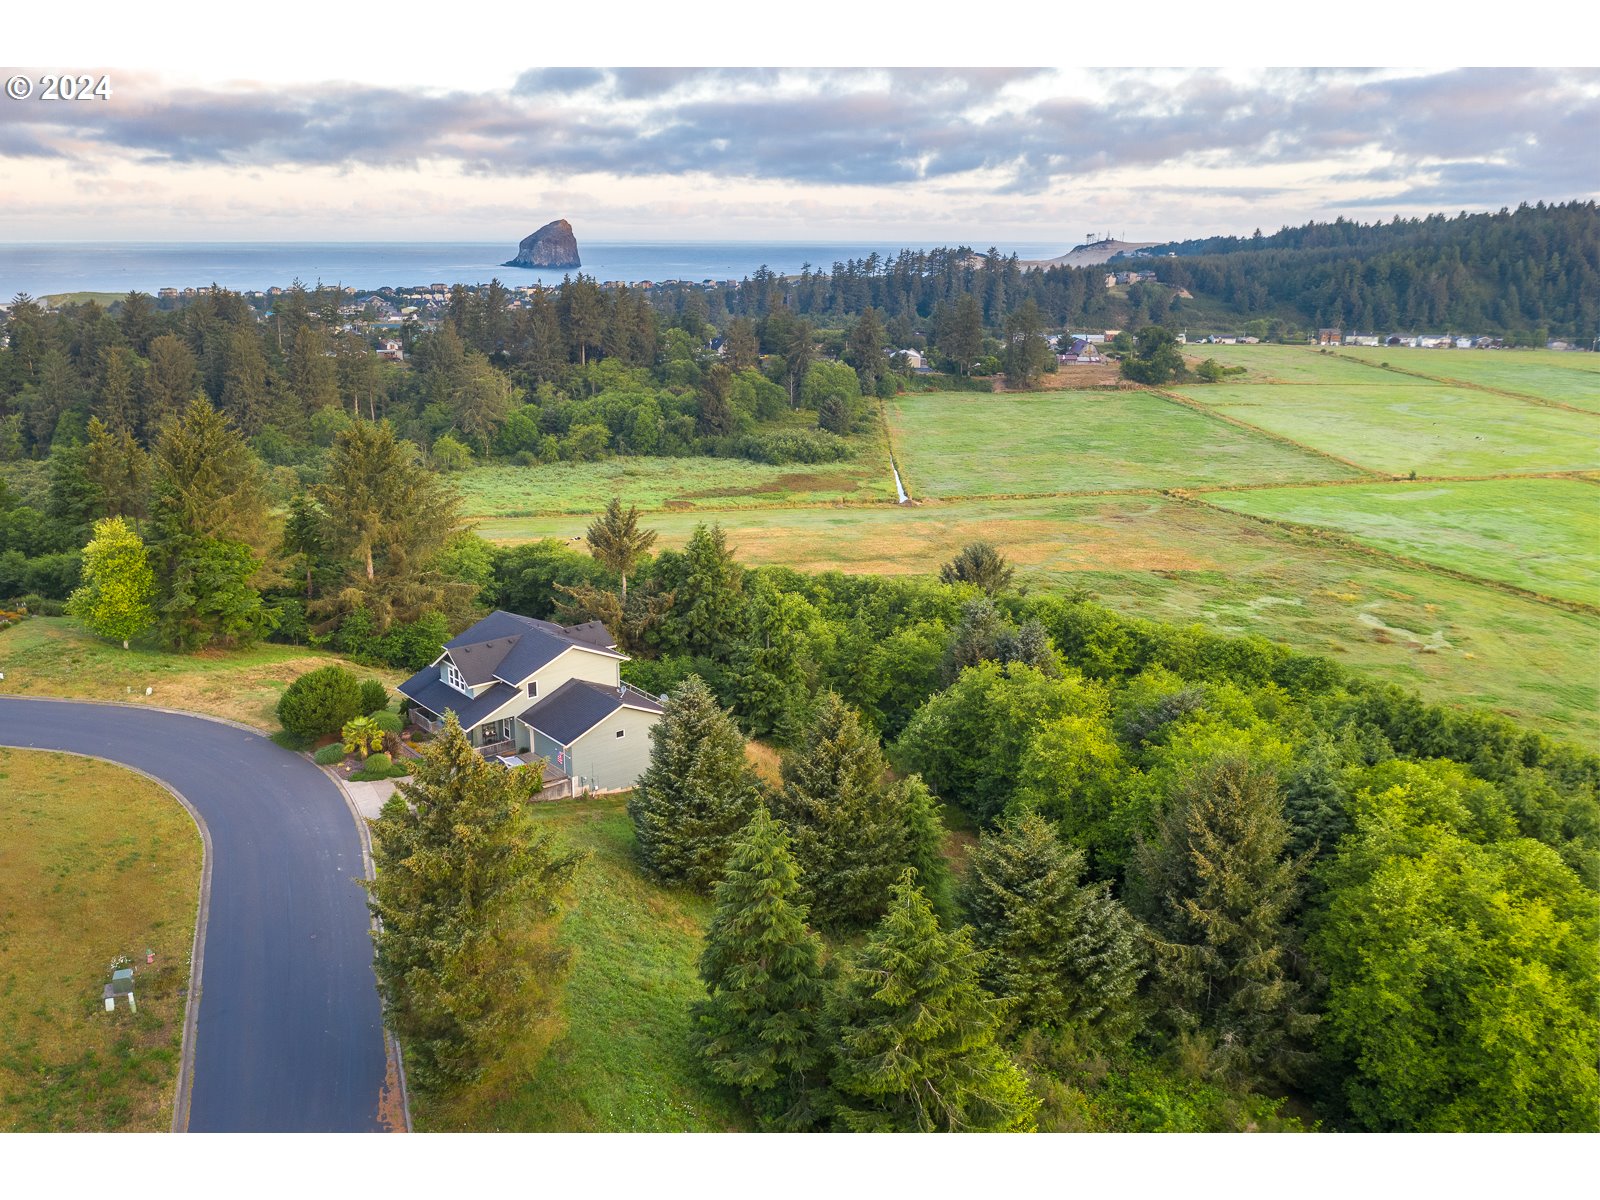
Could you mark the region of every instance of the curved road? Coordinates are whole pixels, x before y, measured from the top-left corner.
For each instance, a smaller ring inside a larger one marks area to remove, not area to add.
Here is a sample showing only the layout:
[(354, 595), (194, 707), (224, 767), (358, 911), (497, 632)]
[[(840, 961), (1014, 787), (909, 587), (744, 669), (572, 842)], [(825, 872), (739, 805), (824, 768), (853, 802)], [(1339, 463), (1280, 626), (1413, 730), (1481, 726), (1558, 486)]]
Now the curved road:
[(363, 853), (353, 817), (336, 785), (312, 764), (251, 731), (203, 718), (133, 707), (0, 696), (0, 745), (79, 752), (123, 763), (153, 775), (183, 795), (208, 827), (211, 850), (210, 906), (204, 945), (188, 1129), (192, 1131), (375, 1131), (382, 1128), (379, 1113), (387, 1063), (364, 893), (357, 882), (363, 875)]

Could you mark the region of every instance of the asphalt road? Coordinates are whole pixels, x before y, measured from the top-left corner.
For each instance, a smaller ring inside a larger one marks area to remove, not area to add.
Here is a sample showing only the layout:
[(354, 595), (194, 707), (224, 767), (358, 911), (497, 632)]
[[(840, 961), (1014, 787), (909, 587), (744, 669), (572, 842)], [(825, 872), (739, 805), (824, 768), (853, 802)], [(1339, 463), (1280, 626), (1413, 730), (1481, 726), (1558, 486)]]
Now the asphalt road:
[(313, 765), (257, 734), (202, 718), (123, 706), (0, 697), (0, 745), (87, 753), (136, 767), (166, 782), (191, 802), (209, 830), (212, 851), (209, 920), (204, 942), (189, 1128), (195, 1132), (362, 1131), (380, 1130), (379, 1106), (386, 1075), (386, 1054), (364, 894), (358, 884), (364, 869), (358, 830), (337, 786)]

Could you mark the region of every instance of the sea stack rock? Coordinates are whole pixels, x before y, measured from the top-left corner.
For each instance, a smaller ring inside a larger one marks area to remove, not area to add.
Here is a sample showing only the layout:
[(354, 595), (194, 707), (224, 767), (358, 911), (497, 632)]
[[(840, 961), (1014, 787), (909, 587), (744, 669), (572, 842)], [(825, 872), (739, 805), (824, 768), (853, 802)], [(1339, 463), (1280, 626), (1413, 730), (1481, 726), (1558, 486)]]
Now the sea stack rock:
[(548, 223), (520, 242), (517, 256), (502, 265), (514, 267), (555, 269), (574, 269), (582, 266), (572, 226), (563, 218)]

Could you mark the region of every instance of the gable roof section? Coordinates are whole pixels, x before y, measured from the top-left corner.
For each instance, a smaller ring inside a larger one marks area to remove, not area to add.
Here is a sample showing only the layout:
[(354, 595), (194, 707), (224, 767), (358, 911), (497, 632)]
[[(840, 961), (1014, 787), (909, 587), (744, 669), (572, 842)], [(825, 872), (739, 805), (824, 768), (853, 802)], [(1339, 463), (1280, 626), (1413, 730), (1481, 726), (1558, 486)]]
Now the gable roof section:
[[(518, 687), (540, 669), (573, 647), (619, 659), (627, 658), (614, 649), (614, 644), (599, 621), (569, 628), (551, 622), (538, 620), (497, 609), (444, 645), (469, 684), (480, 684), (496, 678)], [(474, 668), (482, 677), (469, 673), (463, 659), (479, 660), (488, 666)]]
[(663, 713), (662, 704), (629, 687), (618, 688), (573, 678), (519, 715), (526, 724), (565, 746), (569, 745), (621, 708), (631, 708), (655, 714)]
[(428, 666), (398, 686), (400, 692), (430, 711), (441, 716), (447, 709), (455, 712), (462, 729), (469, 730), (486, 719), (492, 713), (521, 695), (519, 689), (500, 681), (477, 697), (470, 697), (440, 680), (437, 666)]
[(472, 644), (451, 646), (447, 652), (468, 685), (476, 686), (488, 683), (497, 678), (496, 671), (520, 640), (520, 634)]

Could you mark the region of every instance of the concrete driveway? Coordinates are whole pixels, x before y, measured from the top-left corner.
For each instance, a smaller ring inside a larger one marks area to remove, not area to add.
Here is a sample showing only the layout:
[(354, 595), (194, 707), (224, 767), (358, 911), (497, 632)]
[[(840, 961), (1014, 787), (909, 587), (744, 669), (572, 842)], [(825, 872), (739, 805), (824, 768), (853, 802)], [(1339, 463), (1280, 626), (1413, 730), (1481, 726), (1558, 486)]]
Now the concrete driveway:
[(193, 1131), (379, 1131), (387, 1061), (364, 893), (357, 883), (364, 871), (358, 830), (339, 788), (311, 763), (242, 728), (204, 718), (126, 706), (0, 696), (0, 745), (85, 753), (141, 769), (181, 793), (204, 822), (210, 842), (210, 905), (204, 938), (188, 1128)]

